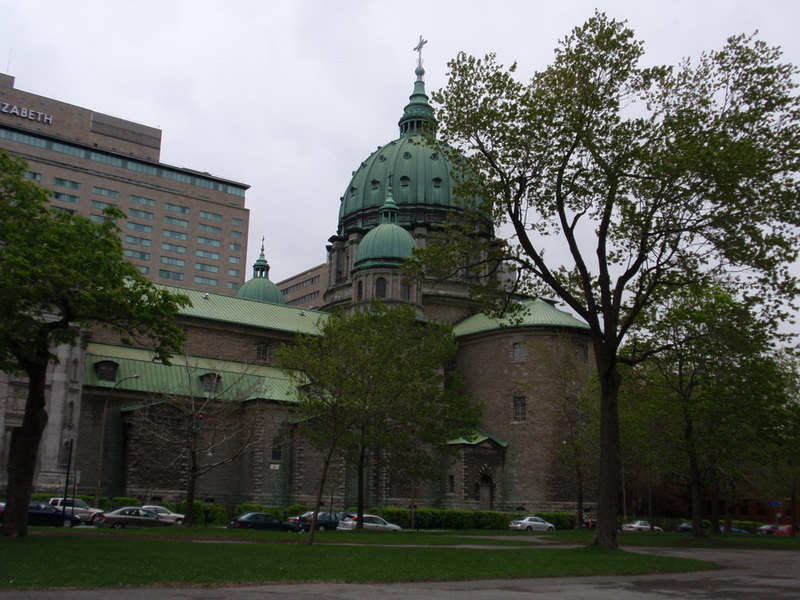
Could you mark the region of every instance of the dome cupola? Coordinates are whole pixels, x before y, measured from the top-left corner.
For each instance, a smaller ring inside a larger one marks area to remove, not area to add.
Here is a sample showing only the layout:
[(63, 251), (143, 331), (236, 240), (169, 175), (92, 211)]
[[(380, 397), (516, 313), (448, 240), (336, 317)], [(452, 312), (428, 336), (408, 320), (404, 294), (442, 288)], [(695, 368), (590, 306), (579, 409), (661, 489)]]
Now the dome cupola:
[[(341, 200), (337, 235), (345, 237), (352, 233), (367, 231), (380, 223), (380, 211), (391, 184), (398, 209), (398, 223), (407, 228), (443, 223), (451, 212), (457, 209), (452, 199), (451, 159), (436, 148), (433, 139), (436, 129), (436, 121), (426, 91), (421, 57), (415, 70), (416, 78), (413, 91), (399, 121), (400, 137), (380, 147), (361, 163), (355, 171)], [(421, 50), (422, 41), (417, 49)]]
[(262, 302), (277, 304), (286, 304), (285, 298), (277, 285), (269, 280), (268, 276), (270, 267), (265, 257), (264, 242), (263, 237), (260, 256), (253, 265), (253, 278), (244, 283), (236, 292), (234, 297)]
[(399, 209), (392, 196), (392, 190), (390, 187), (380, 211), (380, 224), (368, 232), (360, 242), (357, 249), (354, 263), (355, 271), (378, 266), (386, 267), (391, 266), (397, 267), (401, 265), (404, 259), (410, 257), (416, 245), (414, 238), (408, 231), (398, 224)]

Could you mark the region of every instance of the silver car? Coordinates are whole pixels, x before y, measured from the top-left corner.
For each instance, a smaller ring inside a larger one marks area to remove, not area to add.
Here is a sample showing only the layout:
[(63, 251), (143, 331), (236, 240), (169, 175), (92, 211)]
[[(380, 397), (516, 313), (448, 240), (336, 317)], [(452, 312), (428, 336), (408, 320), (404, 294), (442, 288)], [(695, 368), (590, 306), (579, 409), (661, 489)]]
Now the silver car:
[(182, 514), (176, 513), (162, 506), (156, 505), (145, 505), (140, 508), (154, 512), (162, 519), (168, 520), (173, 522), (177, 525), (182, 525), (184, 521), (184, 515)]
[[(369, 514), (363, 514), (363, 527), (365, 530), (384, 531), (400, 531), (403, 529), (400, 526), (390, 523), (378, 516)], [(346, 517), (340, 521), (336, 529), (338, 531), (351, 531), (357, 529), (358, 517), (354, 515)]]
[(539, 517), (533, 516), (527, 516), (512, 520), (509, 526), (510, 530), (527, 531), (531, 531), (550, 532), (555, 531), (555, 526), (552, 524)]
[(145, 527), (172, 526), (175, 522), (160, 518), (155, 512), (139, 507), (124, 507), (101, 515), (95, 519), (95, 524), (99, 527), (110, 527), (115, 529), (119, 529), (129, 527)]

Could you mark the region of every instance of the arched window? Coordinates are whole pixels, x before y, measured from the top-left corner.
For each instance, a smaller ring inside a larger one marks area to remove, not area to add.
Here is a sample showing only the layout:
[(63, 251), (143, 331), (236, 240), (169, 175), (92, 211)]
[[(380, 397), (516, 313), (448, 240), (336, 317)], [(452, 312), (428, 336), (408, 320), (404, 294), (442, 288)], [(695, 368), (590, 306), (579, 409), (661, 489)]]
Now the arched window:
[(376, 279), (375, 286), (375, 293), (376, 297), (381, 298), (386, 298), (387, 294), (387, 283), (386, 278), (380, 277)]
[(362, 302), (363, 298), (363, 281), (358, 281), (357, 286), (357, 300)]
[(94, 368), (98, 379), (102, 381), (116, 381), (119, 364), (113, 361), (107, 360), (104, 360), (94, 363)]
[(207, 393), (217, 393), (219, 389), (219, 383), (221, 379), (221, 375), (217, 373), (209, 372), (211, 373), (206, 373), (200, 377), (201, 382), (203, 387), (203, 391)]
[(401, 299), (404, 301), (409, 301), (411, 298), (411, 286), (406, 283), (401, 283)]

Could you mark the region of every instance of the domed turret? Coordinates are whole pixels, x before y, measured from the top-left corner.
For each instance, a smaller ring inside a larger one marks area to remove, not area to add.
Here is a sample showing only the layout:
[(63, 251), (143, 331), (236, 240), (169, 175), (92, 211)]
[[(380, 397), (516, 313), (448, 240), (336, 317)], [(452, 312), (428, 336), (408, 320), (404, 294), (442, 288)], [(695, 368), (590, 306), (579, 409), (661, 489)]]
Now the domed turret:
[(397, 223), (399, 212), (398, 206), (393, 200), (391, 187), (381, 209), (380, 224), (368, 232), (359, 244), (356, 253), (354, 266), (356, 270), (380, 266), (400, 266), (404, 259), (410, 257), (416, 245), (413, 236)]
[(443, 223), (450, 212), (456, 208), (452, 200), (451, 164), (448, 158), (430, 144), (426, 136), (435, 133), (436, 121), (424, 87), (424, 70), (420, 63), (415, 70), (416, 78), (413, 92), (399, 121), (400, 137), (379, 148), (357, 168), (341, 200), (338, 229), (339, 236), (368, 230), (379, 223), (379, 213), (389, 187), (393, 187), (394, 199), (399, 208), (399, 224), (408, 227)]
[(243, 284), (236, 292), (234, 297), (262, 302), (277, 304), (287, 304), (283, 295), (275, 283), (271, 282), (268, 277), (270, 267), (265, 257), (264, 246), (264, 242), (262, 238), (262, 243), (260, 256), (253, 265), (253, 278)]

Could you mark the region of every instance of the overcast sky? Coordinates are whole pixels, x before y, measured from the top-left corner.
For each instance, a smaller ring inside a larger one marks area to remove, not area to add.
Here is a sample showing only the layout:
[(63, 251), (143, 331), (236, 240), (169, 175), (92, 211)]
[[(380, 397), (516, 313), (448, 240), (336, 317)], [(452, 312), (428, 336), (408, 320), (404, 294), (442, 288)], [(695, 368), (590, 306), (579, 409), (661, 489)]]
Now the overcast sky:
[(162, 129), (162, 162), (201, 171), (251, 185), (246, 201), (250, 212), (248, 267), (256, 260), (263, 235), (273, 282), (324, 262), (326, 240), (336, 232), (339, 202), (355, 168), (376, 148), (398, 137), (397, 122), (412, 90), (417, 56), (413, 49), (421, 34), (428, 41), (423, 54), (427, 92), (445, 85), (446, 63), (461, 50), (479, 57), (494, 51), (503, 65), (517, 60), (524, 78), (551, 62), (556, 42), (598, 10), (627, 21), (645, 43), (647, 64), (670, 64), (722, 46), (729, 35), (758, 31), (761, 38), (784, 49), (785, 59), (800, 65), (800, 0), (493, 0), (405, 0), (401, 1), (331, 0), (0, 0), (0, 71), (16, 77), (16, 88)]

